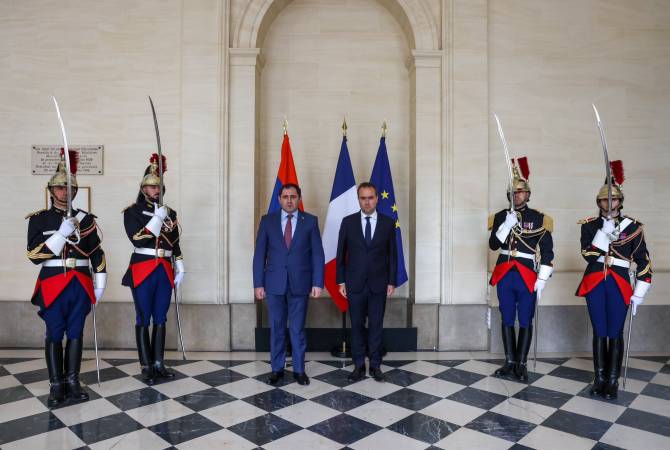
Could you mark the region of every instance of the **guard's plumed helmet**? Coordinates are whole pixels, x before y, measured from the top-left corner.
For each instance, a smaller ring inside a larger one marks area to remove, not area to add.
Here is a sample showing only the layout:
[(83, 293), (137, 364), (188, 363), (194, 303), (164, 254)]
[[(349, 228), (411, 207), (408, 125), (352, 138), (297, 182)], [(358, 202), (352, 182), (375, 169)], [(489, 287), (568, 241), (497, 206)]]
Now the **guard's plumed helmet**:
[[(50, 179), (48, 183), (48, 187), (62, 186), (63, 187), (67, 186), (67, 174), (64, 150), (62, 147), (60, 153), (60, 159), (55, 174)], [(70, 183), (73, 188), (78, 188), (76, 177), (78, 158), (78, 153), (72, 149), (68, 151), (70, 162)]]
[[(160, 180), (158, 158), (158, 153), (153, 153), (150, 159), (150, 165), (145, 169), (144, 176), (141, 182), (141, 187), (148, 186), (160, 186)], [(162, 170), (164, 174), (167, 169), (166, 158), (163, 154), (162, 157)]]
[(528, 160), (526, 156), (514, 159), (512, 159), (513, 181), (513, 192), (531, 192), (529, 181), (528, 182), (530, 173), (529, 169)]
[[(624, 174), (624, 168), (621, 160), (610, 161), (611, 175), (612, 199), (619, 199), (622, 203), (624, 199), (624, 195), (621, 187), (625, 179)], [(608, 191), (607, 178), (597, 194), (597, 201), (602, 200), (608, 200)]]

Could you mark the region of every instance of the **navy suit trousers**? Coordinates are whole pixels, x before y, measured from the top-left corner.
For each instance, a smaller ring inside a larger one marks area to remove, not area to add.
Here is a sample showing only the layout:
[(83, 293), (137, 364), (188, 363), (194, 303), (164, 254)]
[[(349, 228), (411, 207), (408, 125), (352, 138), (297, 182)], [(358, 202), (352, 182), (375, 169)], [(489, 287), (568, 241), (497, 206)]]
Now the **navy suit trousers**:
[[(382, 356), (382, 345), (383, 323), (386, 301), (386, 293), (372, 293), (367, 285), (362, 292), (356, 293), (348, 292), (349, 310), (352, 330), (351, 332), (352, 340), (351, 344), (352, 350), (352, 358), (355, 366), (360, 367), (364, 366), (365, 360), (366, 343), (368, 348), (370, 361), (370, 367), (380, 367)], [(365, 323), (367, 318), (367, 334)]]

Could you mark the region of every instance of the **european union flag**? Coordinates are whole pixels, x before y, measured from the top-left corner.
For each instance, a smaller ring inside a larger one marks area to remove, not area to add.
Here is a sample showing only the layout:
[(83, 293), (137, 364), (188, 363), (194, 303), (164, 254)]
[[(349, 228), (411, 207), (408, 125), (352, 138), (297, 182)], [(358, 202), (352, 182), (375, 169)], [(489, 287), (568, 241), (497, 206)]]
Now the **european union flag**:
[(385, 141), (385, 137), (381, 137), (380, 144), (370, 179), (370, 182), (374, 184), (378, 191), (379, 200), (377, 207), (377, 211), (390, 217), (395, 219), (396, 223), (395, 227), (398, 258), (397, 259), (397, 286), (400, 286), (408, 280), (405, 264), (402, 243), (402, 238), (398, 212), (398, 208), (395, 197), (392, 176)]

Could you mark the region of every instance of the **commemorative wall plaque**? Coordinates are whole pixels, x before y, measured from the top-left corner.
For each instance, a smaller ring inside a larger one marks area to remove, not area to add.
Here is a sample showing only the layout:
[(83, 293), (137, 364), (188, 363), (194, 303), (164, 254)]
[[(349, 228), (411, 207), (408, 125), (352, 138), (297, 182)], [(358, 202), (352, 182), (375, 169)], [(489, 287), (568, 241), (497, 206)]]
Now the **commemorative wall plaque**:
[[(31, 145), (31, 173), (34, 175), (51, 175), (56, 171), (58, 163), (60, 159), (60, 150), (63, 145)], [(104, 145), (100, 145), (78, 146), (74, 145), (69, 147), (72, 150), (76, 150), (79, 155), (77, 170), (77, 175), (103, 175), (104, 171), (103, 159), (104, 149)]]

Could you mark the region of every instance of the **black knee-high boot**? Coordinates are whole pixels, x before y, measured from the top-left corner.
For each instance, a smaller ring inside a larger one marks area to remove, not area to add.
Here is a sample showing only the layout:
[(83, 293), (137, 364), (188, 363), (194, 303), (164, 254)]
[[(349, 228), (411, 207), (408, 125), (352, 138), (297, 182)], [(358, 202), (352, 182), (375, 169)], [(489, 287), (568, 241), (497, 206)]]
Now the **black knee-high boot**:
[(616, 399), (618, 396), (618, 381), (620, 374), (621, 367), (623, 359), (623, 338), (621, 336), (615, 339), (609, 339), (608, 357), (607, 361), (609, 373), (608, 372), (607, 383), (605, 388), (604, 397), (607, 399)]
[(150, 344), (148, 327), (136, 325), (135, 329), (136, 335), (136, 342), (138, 351), (138, 355), (142, 373), (142, 380), (150, 385), (154, 385), (155, 375), (153, 368), (152, 353)]
[(519, 335), (517, 347), (517, 359), (518, 363), (516, 367), (515, 373), (519, 381), (526, 382), (528, 381), (527, 358), (532, 340), (533, 326), (531, 325), (526, 328), (519, 328)]
[(57, 406), (65, 400), (65, 387), (63, 371), (63, 353), (62, 342), (55, 342), (45, 341), (45, 357), (49, 374), (50, 388), (49, 396), (47, 402), (48, 407), (53, 407)]
[(168, 379), (171, 379), (175, 377), (174, 373), (166, 368), (164, 364), (164, 355), (166, 331), (165, 324), (158, 325), (154, 324), (152, 335), (152, 344), (154, 359), (154, 371), (157, 377)]
[(67, 397), (73, 400), (80, 401), (85, 401), (89, 399), (89, 395), (80, 388), (79, 377), (83, 345), (82, 341), (79, 339), (68, 339), (65, 351), (65, 366), (66, 372), (65, 379), (66, 383)]
[(498, 369), (494, 373), (495, 376), (503, 377), (513, 373), (516, 367), (516, 341), (515, 328), (503, 325), (502, 326), (502, 337), (506, 360), (504, 364)]
[(593, 384), (590, 390), (590, 395), (603, 395), (605, 386), (607, 381), (605, 371), (606, 373), (607, 343), (607, 337), (598, 337), (594, 335), (593, 340), (593, 353), (594, 375), (594, 379)]

